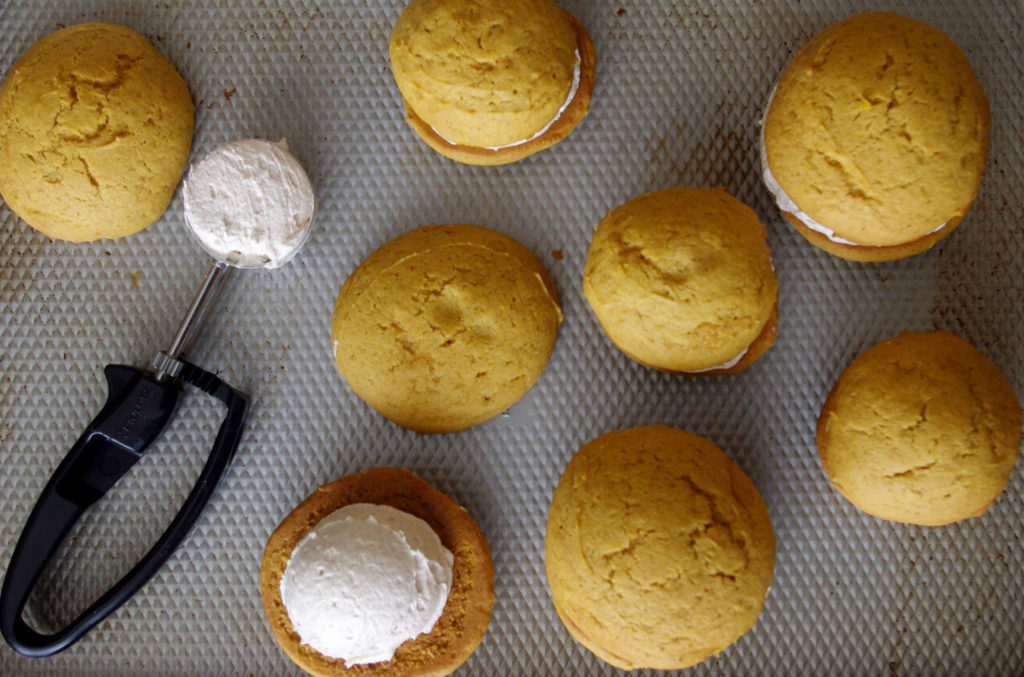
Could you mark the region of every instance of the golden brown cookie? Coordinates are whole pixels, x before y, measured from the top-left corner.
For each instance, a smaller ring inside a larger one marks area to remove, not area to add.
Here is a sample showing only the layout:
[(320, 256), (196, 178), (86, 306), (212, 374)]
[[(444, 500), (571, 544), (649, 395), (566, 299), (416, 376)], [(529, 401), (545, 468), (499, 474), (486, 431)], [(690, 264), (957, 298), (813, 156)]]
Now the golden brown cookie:
[(817, 445), (826, 472), (837, 490), (862, 511), (887, 520), (931, 526), (941, 525), (983, 514), (1005, 488), (1019, 452), (1022, 424), (1020, 403), (1008, 381), (990, 361), (965, 340), (939, 330), (931, 333), (905, 333), (876, 345), (855, 359), (842, 373), (824, 403), (817, 427)]
[(987, 99), (962, 51), (943, 33), (914, 19), (891, 13), (873, 12), (853, 16), (828, 27), (799, 51), (781, 77), (767, 109), (763, 126), (762, 167), (765, 181), (789, 221), (810, 243), (843, 258), (861, 261), (883, 261), (907, 257), (928, 249), (958, 226), (979, 191), (988, 152), (990, 119)]
[(426, 143), (443, 155), (465, 164), (494, 165), (513, 162), (551, 146), (566, 137), (586, 115), (593, 88), (596, 57), (590, 36), (579, 21), (549, 0), (413, 0), (399, 17), (390, 40), (390, 58), (394, 77), (401, 93), (409, 124)]
[(188, 160), (194, 125), (193, 105), (187, 85), (170, 62), (141, 35), (123, 26), (100, 23), (89, 23), (66, 27), (39, 40), (20, 57), (0, 87), (0, 196), (28, 224), (50, 237), (77, 242), (119, 237), (138, 232), (160, 218), (169, 203)]
[(775, 538), (765, 504), (746, 474), (713, 443), (697, 435), (664, 426), (650, 426), (607, 433), (584, 445), (569, 462), (557, 486), (548, 516), (545, 555), (547, 575), (557, 613), (573, 637), (603, 660), (619, 668), (679, 669), (694, 665), (725, 649), (754, 625), (774, 575)]
[(777, 331), (778, 285), (764, 226), (751, 209), (721, 189), (675, 188), (644, 194), (611, 211), (597, 227), (590, 246), (583, 276), (583, 290), (589, 304), (612, 343), (638, 362), (659, 369), (691, 375), (735, 373), (746, 368), (774, 344)]
[(366, 259), (345, 282), (337, 298), (333, 319), (334, 350), (338, 368), (355, 393), (390, 420), (421, 433), (441, 433), (464, 429), (499, 414), (521, 398), (538, 379), (550, 358), (562, 317), (553, 281), (542, 263), (525, 247), (502, 233), (472, 225), (422, 227), (390, 241)]
[[(487, 628), (494, 599), (493, 589), (494, 573), (489, 547), (477, 524), (464, 509), (405, 469), (378, 468), (365, 472), (346, 476), (319, 488), (288, 515), (270, 536), (264, 551), (260, 580), (264, 608), (275, 638), (290, 658), (308, 673), (321, 677), (345, 676), (364, 677), (416, 677), (448, 675), (466, 660), (480, 643)], [(301, 643), (291, 624), (281, 599), (280, 582), (291, 553), (300, 540), (323, 518), (341, 507), (356, 503), (367, 503), (391, 506), (421, 519), (431, 526), (454, 557), (452, 588), (441, 616), (431, 632), (403, 643), (390, 661), (346, 667), (344, 661), (328, 657)]]

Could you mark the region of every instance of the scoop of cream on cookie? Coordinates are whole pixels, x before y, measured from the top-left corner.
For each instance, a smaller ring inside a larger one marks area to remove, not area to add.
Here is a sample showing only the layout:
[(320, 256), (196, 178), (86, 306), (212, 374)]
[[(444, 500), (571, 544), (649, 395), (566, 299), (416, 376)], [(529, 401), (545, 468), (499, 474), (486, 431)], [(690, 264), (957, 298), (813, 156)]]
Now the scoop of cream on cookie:
[(292, 624), (302, 641), (326, 656), (343, 659), (348, 666), (390, 660), (399, 646), (406, 641), (431, 630), (443, 611), (452, 583), (453, 555), (441, 543), (436, 533), (423, 520), (386, 505), (351, 504), (337, 510), (323, 519), (300, 540), (289, 559), (280, 583), (282, 599)]
[(260, 593), (272, 633), (288, 657), (309, 674), (322, 676), (359, 675), (370, 677), (448, 675), (457, 668), (476, 650), (486, 631), (494, 601), (494, 568), (486, 538), (466, 509), (406, 469), (376, 468), (345, 476), (315, 490), (283, 519), (267, 540), (260, 570)]

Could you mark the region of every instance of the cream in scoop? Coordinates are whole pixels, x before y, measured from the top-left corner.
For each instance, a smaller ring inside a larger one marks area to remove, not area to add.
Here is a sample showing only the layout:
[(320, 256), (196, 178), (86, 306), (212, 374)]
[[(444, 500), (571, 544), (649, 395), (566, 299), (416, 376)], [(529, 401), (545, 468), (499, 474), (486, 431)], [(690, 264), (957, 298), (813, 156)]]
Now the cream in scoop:
[(285, 140), (276, 143), (255, 138), (225, 144), (217, 147), (190, 170), (183, 188), (185, 221), (191, 231), (210, 254), (223, 261), (243, 267), (277, 268), (291, 259), (306, 239), (314, 214), (314, 193), (308, 177), (298, 160), (289, 153)]

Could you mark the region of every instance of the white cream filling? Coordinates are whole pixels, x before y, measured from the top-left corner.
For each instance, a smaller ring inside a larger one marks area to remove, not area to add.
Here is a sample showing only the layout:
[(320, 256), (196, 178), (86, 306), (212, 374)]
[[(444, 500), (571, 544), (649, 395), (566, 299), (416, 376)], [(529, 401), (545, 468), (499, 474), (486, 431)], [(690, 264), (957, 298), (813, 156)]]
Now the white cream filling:
[[(772, 91), (761, 119), (759, 141), (760, 159), (763, 178), (765, 185), (774, 198), (779, 209), (792, 215), (808, 228), (825, 236), (831, 241), (841, 244), (856, 246), (886, 246), (884, 245), (864, 245), (838, 236), (834, 230), (822, 224), (801, 209), (795, 202), (782, 188), (772, 173), (768, 162), (765, 139), (765, 122), (777, 89), (777, 83)], [(944, 228), (948, 224), (948, 220), (921, 236), (932, 234)]]
[(277, 268), (291, 259), (307, 239), (315, 209), (315, 197), (309, 178), (298, 160), (290, 153), (285, 140), (276, 143), (259, 139), (248, 139), (220, 145), (191, 168), (183, 185), (184, 220), (190, 231), (210, 254), (223, 261), (246, 267)]
[(690, 374), (697, 374), (722, 369), (727, 369), (734, 366), (746, 355), (749, 350), (749, 346), (743, 349), (740, 353), (730, 360), (724, 363), (702, 369), (689, 370), (685, 370), (685, 373)]
[[(561, 107), (550, 121), (537, 132), (529, 137), (509, 144), (498, 146), (488, 146), (484, 148), (488, 150), (499, 150), (525, 144), (545, 134), (550, 128), (563, 114), (575, 97), (579, 87), (581, 79), (581, 57), (578, 48), (575, 52), (576, 63), (575, 61), (572, 85), (566, 98)], [(446, 138), (436, 128), (430, 127), (434, 132), (445, 141), (454, 146), (461, 145)]]
[(453, 581), (453, 557), (429, 525), (417, 517), (388, 506), (362, 503), (345, 506), (324, 518), (298, 542), (288, 561), (280, 583), (281, 599), (300, 641), (326, 656), (344, 660), (346, 666), (389, 661), (400, 644), (432, 630), (444, 609)]

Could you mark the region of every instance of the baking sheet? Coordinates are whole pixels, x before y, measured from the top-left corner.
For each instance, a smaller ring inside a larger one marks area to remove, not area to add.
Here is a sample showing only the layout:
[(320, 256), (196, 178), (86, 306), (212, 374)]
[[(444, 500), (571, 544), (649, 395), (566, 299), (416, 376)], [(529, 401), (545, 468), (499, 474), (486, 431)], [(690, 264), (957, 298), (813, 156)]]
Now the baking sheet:
[[(817, 459), (813, 432), (820, 404), (839, 371), (863, 349), (904, 329), (944, 328), (968, 338), (1003, 370), (1018, 393), (1024, 393), (1024, 150), (1024, 10), (1019, 2), (832, 2), (562, 1), (593, 36), (599, 60), (592, 108), (582, 125), (562, 144), (511, 166), (482, 169), (459, 165), (430, 151), (406, 125), (387, 61), (387, 36), (404, 3), (355, 0), (343, 3), (129, 2), (0, 3), (0, 72), (5, 73), (32, 41), (64, 25), (93, 20), (123, 23), (147, 35), (184, 75), (198, 107), (193, 157), (237, 137), (285, 138), (310, 173), (320, 201), (317, 226), (301, 255), (280, 271), (239, 272), (229, 281), (219, 312), (202, 332), (191, 357), (253, 395), (254, 407), (238, 454), (192, 534), (144, 589), (73, 648), (51, 659), (31, 660), (0, 647), (3, 674), (300, 674), (273, 642), (260, 605), (258, 575), (263, 543), (277, 522), (315, 487), (344, 474), (382, 465), (407, 466), (466, 506), (480, 523), (494, 552), (497, 599), (489, 632), (460, 675), (616, 674), (570, 639), (550, 604), (542, 559), (546, 510), (561, 470), (577, 447), (605, 431), (660, 421), (713, 439), (750, 474), (770, 509), (778, 543), (776, 579), (754, 630), (690, 674), (1023, 674), (1024, 649), (1024, 472), (1018, 467), (1004, 495), (983, 518), (935, 530), (885, 523), (857, 512), (831, 489)], [(966, 222), (931, 252), (885, 265), (845, 263), (805, 244), (779, 216), (758, 177), (757, 124), (772, 84), (798, 47), (831, 22), (868, 8), (901, 11), (944, 30), (965, 50), (992, 103), (992, 152), (980, 196)], [(551, 363), (537, 385), (505, 415), (461, 433), (422, 437), (387, 422), (357, 398), (334, 370), (329, 327), (335, 294), (356, 264), (385, 241), (416, 226), (459, 221), (500, 229), (526, 244), (549, 266), (561, 293), (565, 319)], [(0, 565), (5, 567), (28, 512), (53, 469), (106, 397), (101, 368), (111, 362), (144, 365), (168, 343), (208, 262), (184, 230), (179, 192), (161, 221), (133, 238), (79, 245), (48, 241), (0, 205)], [(606, 211), (643, 192), (676, 185), (725, 186), (766, 221), (780, 282), (780, 337), (774, 349), (743, 375), (690, 380), (635, 365), (607, 343), (579, 290), (590, 233)], [(74, 553), (47, 572), (31, 608), (41, 625), (67, 622), (134, 563), (163, 529), (189, 490), (212, 440), (219, 410), (193, 395), (159, 444), (74, 531)]]

